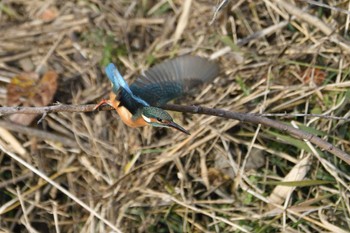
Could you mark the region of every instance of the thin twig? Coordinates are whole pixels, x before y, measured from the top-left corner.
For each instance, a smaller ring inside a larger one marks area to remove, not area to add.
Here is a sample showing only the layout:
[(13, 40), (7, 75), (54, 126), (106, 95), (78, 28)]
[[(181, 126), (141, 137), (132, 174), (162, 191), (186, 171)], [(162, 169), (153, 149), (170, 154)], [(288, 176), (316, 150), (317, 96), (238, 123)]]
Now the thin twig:
[(343, 37), (338, 34), (337, 34), (335, 29), (328, 25), (320, 19), (300, 9), (294, 5), (282, 0), (276, 0), (276, 1), (280, 7), (284, 8), (289, 14), (293, 15), (302, 20), (307, 22), (322, 31), (325, 35), (329, 37), (331, 41), (337, 44), (342, 48), (348, 53), (350, 52), (350, 45)]
[[(17, 113), (20, 114), (45, 114), (56, 112), (91, 112), (94, 110), (95, 104), (85, 105), (67, 105), (59, 104), (59, 105), (40, 107), (0, 107), (0, 116)], [(98, 109), (100, 110), (112, 110), (113, 108), (109, 106), (105, 105), (107, 106), (102, 106)]]
[(312, 114), (294, 113), (265, 113), (261, 114), (255, 114), (256, 116), (269, 117), (282, 117), (286, 118), (303, 117), (309, 117), (307, 118), (313, 117), (327, 119), (333, 120), (346, 121), (344, 122), (350, 121), (350, 118), (348, 117), (342, 117), (334, 116), (319, 114)]
[(0, 189), (2, 189), (11, 186), (9, 185), (14, 185), (19, 182), (20, 182), (29, 178), (32, 178), (33, 176), (33, 174), (31, 173), (26, 173), (22, 175), (19, 175), (21, 176), (11, 178), (7, 180), (5, 180), (1, 182), (0, 183)]
[(252, 114), (232, 112), (220, 109), (207, 108), (199, 106), (187, 106), (173, 105), (167, 104), (169, 105), (164, 106), (164, 109), (174, 111), (185, 112), (197, 114), (202, 114), (223, 117), (223, 118), (234, 119), (238, 120), (242, 122), (247, 122), (251, 123), (260, 124), (267, 126), (289, 133), (293, 136), (300, 139), (309, 141), (313, 143), (323, 149), (331, 153), (336, 156), (350, 165), (350, 155), (322, 139), (313, 134), (300, 130), (286, 124), (264, 117), (257, 116)]
[(209, 21), (209, 25), (212, 25), (216, 18), (219, 11), (221, 11), (223, 7), (227, 5), (228, 1), (229, 0), (222, 0), (215, 8), (214, 14), (210, 22)]
[(20, 125), (6, 121), (4, 121), (0, 120), (0, 127), (4, 128), (8, 130), (29, 135), (33, 137), (37, 137), (41, 139), (52, 141), (59, 142), (66, 146), (77, 148), (78, 144), (75, 142), (74, 138), (70, 138), (58, 135), (41, 130), (25, 126)]
[(303, 0), (303, 1), (308, 3), (308, 4), (322, 7), (328, 9), (338, 12), (344, 13), (350, 15), (350, 11), (337, 7), (331, 6), (332, 5), (325, 4), (321, 2), (310, 0)]
[[(270, 127), (289, 133), (293, 136), (300, 139), (309, 141), (332, 154), (336, 156), (350, 165), (350, 155), (315, 135), (295, 128), (284, 123), (264, 117), (258, 116), (254, 114), (232, 112), (220, 109), (209, 108), (198, 106), (185, 106), (169, 104), (163, 107), (164, 109), (174, 111), (209, 115), (221, 117), (229, 119), (235, 119), (244, 122), (259, 124)], [(16, 113), (29, 114), (42, 114), (56, 112), (89, 112), (93, 111), (96, 105), (91, 104), (89, 105), (61, 105), (41, 107), (0, 107), (0, 115), (4, 115)], [(102, 106), (99, 110), (111, 110), (111, 106)]]
[[(13, 114), (43, 114), (43, 115), (56, 112), (93, 112), (96, 106), (95, 104), (79, 105), (67, 105), (59, 104), (59, 105), (40, 107), (0, 107), (0, 116), (3, 116)], [(288, 118), (297, 117), (317, 117), (319, 118), (335, 120), (350, 121), (350, 118), (346, 117), (341, 117), (319, 114), (289, 113), (265, 113), (261, 114), (251, 114), (253, 115), (263, 117), (284, 117)], [(113, 110), (112, 106), (105, 105), (98, 108), (99, 111), (106, 111)], [(179, 106), (181, 105), (166, 105), (166, 107), (170, 107)], [(169, 110), (182, 112), (181, 110), (177, 110), (169, 109)], [(221, 111), (220, 109), (216, 109), (217, 111)], [(241, 113), (244, 114), (246, 113)]]
[(54, 187), (59, 190), (78, 204), (86, 210), (92, 215), (99, 219), (107, 225), (112, 229), (117, 232), (121, 232), (121, 230), (111, 222), (109, 221), (101, 214), (79, 199), (78, 197), (74, 195), (66, 189), (64, 188), (55, 181), (50, 178), (42, 172), (15, 154), (11, 152), (1, 145), (0, 146), (0, 150), (7, 154), (8, 155), (19, 163), (24, 166), (43, 179), (47, 182)]

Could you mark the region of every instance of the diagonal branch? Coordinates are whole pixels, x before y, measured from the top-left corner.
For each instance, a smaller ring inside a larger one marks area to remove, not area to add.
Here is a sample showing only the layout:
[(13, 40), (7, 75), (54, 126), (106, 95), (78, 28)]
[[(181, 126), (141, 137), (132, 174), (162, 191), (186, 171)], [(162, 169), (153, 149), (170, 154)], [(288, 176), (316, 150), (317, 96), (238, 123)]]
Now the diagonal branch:
[(256, 124), (260, 124), (266, 126), (271, 127), (290, 134), (296, 138), (309, 141), (322, 149), (327, 151), (332, 154), (336, 156), (350, 165), (350, 155), (315, 135), (301, 130), (293, 127), (281, 122), (264, 117), (259, 116), (252, 114), (233, 112), (228, 111), (220, 109), (209, 108), (198, 106), (191, 106), (171, 105), (169, 104), (164, 107), (164, 109), (173, 111), (186, 112), (197, 114), (202, 114), (216, 116), (225, 118), (230, 119), (234, 119), (238, 120), (242, 122), (247, 122)]
[[(299, 139), (308, 141), (336, 156), (345, 162), (350, 165), (350, 155), (322, 139), (313, 134), (300, 130), (281, 122), (253, 114), (233, 112), (221, 109), (209, 108), (198, 106), (187, 106), (168, 104), (163, 107), (166, 110), (191, 113), (196, 114), (203, 114), (238, 120), (242, 122), (247, 122), (255, 124), (259, 124), (277, 129), (283, 132), (285, 132)], [(41, 107), (0, 107), (0, 116), (17, 113), (28, 114), (46, 114), (54, 112), (92, 112), (96, 104), (91, 104), (89, 105), (60, 105)], [(99, 110), (111, 110), (111, 106), (102, 106)]]

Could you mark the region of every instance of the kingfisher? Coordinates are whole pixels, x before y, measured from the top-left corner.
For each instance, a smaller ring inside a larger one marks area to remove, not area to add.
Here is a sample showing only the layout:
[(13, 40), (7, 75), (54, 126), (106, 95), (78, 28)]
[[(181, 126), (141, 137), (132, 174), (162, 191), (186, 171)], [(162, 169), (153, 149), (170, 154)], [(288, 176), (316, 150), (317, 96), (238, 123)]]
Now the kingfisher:
[(192, 91), (196, 87), (203, 83), (213, 80), (219, 73), (219, 67), (217, 63), (198, 56), (184, 55), (166, 61), (156, 65), (144, 72), (129, 86), (113, 63), (109, 63), (105, 69), (107, 76), (111, 82), (112, 90), (108, 100), (103, 99), (93, 110), (97, 109), (102, 105), (106, 104), (113, 107), (126, 125), (134, 128), (149, 125), (156, 127), (164, 127), (173, 128), (189, 135), (191, 134), (181, 126), (174, 122), (169, 113), (162, 109), (165, 104), (170, 101)]

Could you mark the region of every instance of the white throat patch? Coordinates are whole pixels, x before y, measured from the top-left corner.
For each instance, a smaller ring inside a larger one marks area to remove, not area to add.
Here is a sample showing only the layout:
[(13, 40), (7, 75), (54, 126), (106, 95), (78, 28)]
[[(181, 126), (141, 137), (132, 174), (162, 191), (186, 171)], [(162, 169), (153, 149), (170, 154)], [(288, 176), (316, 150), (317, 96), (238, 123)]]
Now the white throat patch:
[(151, 119), (147, 117), (142, 114), (142, 118), (148, 123), (152, 122), (151, 121)]

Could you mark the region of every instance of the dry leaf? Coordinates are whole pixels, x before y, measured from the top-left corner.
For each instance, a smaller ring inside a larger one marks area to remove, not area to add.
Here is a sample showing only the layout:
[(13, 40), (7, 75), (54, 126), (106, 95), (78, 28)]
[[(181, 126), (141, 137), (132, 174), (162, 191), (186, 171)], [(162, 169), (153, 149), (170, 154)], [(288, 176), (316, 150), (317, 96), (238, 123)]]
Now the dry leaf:
[(209, 168), (208, 171), (208, 175), (209, 183), (213, 186), (217, 186), (224, 183), (230, 179), (230, 177), (226, 175), (223, 171), (216, 168)]
[(303, 75), (301, 76), (305, 78), (303, 80), (305, 84), (309, 84), (311, 82), (317, 86), (318, 86), (322, 85), (324, 81), (327, 74), (326, 72), (319, 69), (314, 68), (310, 68), (306, 70), (305, 70)]
[[(51, 101), (57, 89), (57, 80), (58, 74), (54, 71), (48, 71), (44, 75), (40, 81), (38, 75), (34, 73), (24, 73), (11, 79), (11, 83), (7, 87), (7, 98), (8, 106), (36, 106), (34, 107), (44, 106), (48, 105)], [(10, 120), (16, 123), (24, 125), (28, 125), (36, 118), (37, 114), (14, 114), (10, 116)]]
[[(309, 155), (299, 161), (290, 171), (284, 178), (281, 182), (296, 181), (300, 181), (304, 179), (306, 175), (310, 168), (310, 162), (311, 156)], [(268, 198), (271, 203), (278, 204), (282, 204), (293, 191), (294, 191), (295, 187), (283, 186), (284, 185), (279, 185), (275, 187), (273, 191)], [(268, 209), (274, 209), (275, 207), (276, 206), (270, 204)]]
[(56, 92), (57, 88), (57, 80), (58, 74), (54, 71), (49, 71), (44, 74), (44, 75), (40, 81), (38, 86), (35, 92), (36, 93), (35, 97), (33, 101), (34, 106), (43, 106), (47, 105), (51, 102), (53, 97)]
[(52, 21), (53, 20), (57, 18), (58, 14), (59, 13), (57, 8), (55, 7), (52, 7), (45, 9), (39, 17), (42, 20), (46, 22)]
[(22, 105), (23, 98), (27, 98), (27, 97), (31, 96), (31, 91), (39, 78), (37, 74), (35, 73), (24, 73), (12, 78), (10, 83), (8, 84), (7, 89), (7, 100), (8, 106), (17, 106)]

